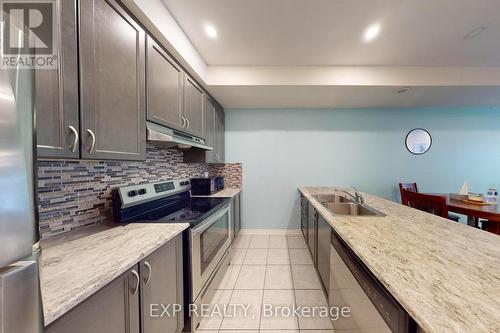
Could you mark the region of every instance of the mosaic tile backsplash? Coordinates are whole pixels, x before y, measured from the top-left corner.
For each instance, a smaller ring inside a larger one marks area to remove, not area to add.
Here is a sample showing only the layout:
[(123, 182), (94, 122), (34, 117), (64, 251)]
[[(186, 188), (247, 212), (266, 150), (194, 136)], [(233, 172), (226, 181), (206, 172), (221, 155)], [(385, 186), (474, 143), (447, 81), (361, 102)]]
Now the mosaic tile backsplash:
[(226, 188), (243, 188), (243, 171), (241, 163), (228, 163), (226, 164), (210, 164), (209, 171), (210, 175), (220, 175), (224, 177), (224, 184)]
[(221, 174), (227, 177), (226, 187), (237, 187), (241, 186), (242, 175), (233, 175), (233, 173), (242, 171), (241, 164), (220, 164), (216, 165), (183, 163), (182, 152), (174, 149), (162, 149), (148, 144), (146, 160), (141, 162), (120, 161), (62, 160), (38, 161), (39, 225), (42, 239), (84, 227), (111, 221), (111, 190), (116, 187), (186, 177), (200, 177), (206, 172), (212, 175)]

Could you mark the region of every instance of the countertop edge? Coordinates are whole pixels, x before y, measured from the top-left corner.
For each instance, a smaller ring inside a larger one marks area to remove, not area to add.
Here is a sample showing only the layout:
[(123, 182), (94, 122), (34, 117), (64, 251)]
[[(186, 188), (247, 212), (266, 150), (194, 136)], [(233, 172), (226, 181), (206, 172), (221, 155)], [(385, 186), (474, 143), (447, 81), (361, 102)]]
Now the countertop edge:
[(198, 197), (203, 198), (201, 197), (214, 198), (231, 198), (237, 195), (243, 191), (243, 189), (241, 188), (225, 188), (225, 189), (210, 195), (192, 195), (192, 197)]
[(151, 254), (162, 246), (166, 244), (179, 235), (190, 226), (186, 223), (175, 224), (180, 228), (174, 232), (167, 238), (156, 244), (156, 243), (150, 247), (146, 247), (146, 251), (138, 251), (137, 256), (136, 256), (129, 260), (125, 264), (121, 264), (112, 274), (108, 275), (97, 283), (92, 285), (88, 288), (84, 289), (69, 300), (62, 304), (54, 311), (46, 313), (45, 311), (45, 307), (43, 307), (44, 319), (44, 327), (47, 327), (80, 304), (89, 298), (124, 273), (133, 266), (140, 262), (143, 259)]

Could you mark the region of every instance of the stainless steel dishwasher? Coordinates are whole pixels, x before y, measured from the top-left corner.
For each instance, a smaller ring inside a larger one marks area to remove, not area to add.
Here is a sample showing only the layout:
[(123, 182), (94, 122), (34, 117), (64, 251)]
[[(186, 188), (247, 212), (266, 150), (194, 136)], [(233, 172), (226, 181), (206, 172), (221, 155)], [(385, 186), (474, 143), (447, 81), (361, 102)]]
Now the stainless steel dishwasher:
[(332, 320), (333, 328), (339, 330), (345, 329), (354, 330), (361, 329), (368, 332), (386, 333), (384, 332), (412, 333), (416, 331), (416, 324), (403, 308), (381, 284), (334, 231), (331, 231), (331, 250), (330, 257), (331, 263), (329, 297), (329, 306), (339, 308), (350, 307), (350, 317), (340, 317), (336, 320)]

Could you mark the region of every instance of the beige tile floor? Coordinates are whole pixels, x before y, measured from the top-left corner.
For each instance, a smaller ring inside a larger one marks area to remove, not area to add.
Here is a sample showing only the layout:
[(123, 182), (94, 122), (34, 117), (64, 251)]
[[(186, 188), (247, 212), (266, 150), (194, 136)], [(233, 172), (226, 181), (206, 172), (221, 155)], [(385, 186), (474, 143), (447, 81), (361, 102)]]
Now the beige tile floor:
[(300, 333), (322, 333), (333, 332), (330, 319), (318, 317), (312, 318), (302, 318), (278, 316), (268, 317), (263, 315), (263, 304), (271, 304), (275, 306), (288, 306), (299, 305), (321, 306), (327, 304), (318, 275), (312, 264), (312, 260), (302, 235), (254, 235), (242, 234), (233, 242), (231, 264), (218, 287), (212, 304), (217, 304), (221, 307), (226, 305), (243, 303), (251, 305), (248, 316), (230, 313), (223, 317), (217, 316), (203, 319), (197, 331), (199, 333)]

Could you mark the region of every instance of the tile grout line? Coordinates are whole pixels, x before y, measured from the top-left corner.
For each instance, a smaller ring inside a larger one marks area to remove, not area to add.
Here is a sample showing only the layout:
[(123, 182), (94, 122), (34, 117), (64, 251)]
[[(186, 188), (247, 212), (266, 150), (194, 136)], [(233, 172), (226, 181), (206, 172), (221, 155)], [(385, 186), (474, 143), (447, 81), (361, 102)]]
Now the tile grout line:
[[(231, 304), (231, 300), (235, 290), (236, 284), (241, 273), (241, 270), (243, 266), (243, 261), (241, 267), (240, 265), (240, 270), (239, 270), (232, 289), (231, 290), (230, 288), (231, 292), (227, 305)], [(219, 329), (217, 330), (218, 332), (222, 330), (222, 326), (225, 318), (224, 315), (219, 325)], [(246, 247), (245, 258), (248, 250)], [(233, 267), (237, 265), (235, 265), (229, 264), (233, 266)], [(249, 238), (253, 238), (253, 236), (252, 236)], [(251, 242), (251, 239), (250, 240)]]
[[(288, 236), (287, 239), (287, 244), (290, 262), (290, 273), (291, 275), (293, 292), (294, 304), (298, 307), (296, 295), (295, 283), (293, 273), (293, 271), (291, 259), (291, 255), (290, 248), (288, 242)], [(298, 331), (300, 332), (300, 323), (299, 318), (296, 318), (297, 326)]]
[(267, 262), (269, 251), (269, 235), (267, 238), (267, 249), (264, 274), (264, 279), (262, 288), (261, 301), (259, 312), (259, 320), (258, 331), (260, 332), (261, 325), (262, 321), (262, 314), (264, 298), (265, 285), (267, 273)]

